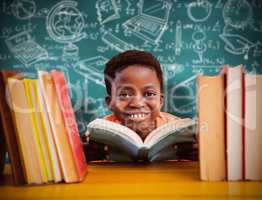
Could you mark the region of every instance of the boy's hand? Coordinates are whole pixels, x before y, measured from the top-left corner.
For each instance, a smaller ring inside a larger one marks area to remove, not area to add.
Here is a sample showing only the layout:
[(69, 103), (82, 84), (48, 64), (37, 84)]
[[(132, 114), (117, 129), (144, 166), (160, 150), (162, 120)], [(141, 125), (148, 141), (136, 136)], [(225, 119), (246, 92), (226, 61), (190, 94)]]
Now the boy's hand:
[(106, 160), (107, 158), (107, 161), (109, 157), (108, 154), (108, 149), (109, 151), (108, 145), (102, 144), (103, 143), (99, 143), (92, 141), (90, 141), (90, 132), (87, 130), (84, 135), (83, 138), (83, 142), (89, 145), (90, 147), (90, 151), (94, 151), (94, 155), (96, 153), (98, 153), (101, 151), (98, 149), (103, 149), (104, 153), (103, 154)]
[(89, 143), (90, 137), (90, 132), (87, 130), (84, 135), (83, 138), (84, 142), (83, 140), (84, 143)]
[(198, 160), (198, 144), (190, 143), (182, 143), (174, 145), (174, 147), (176, 150), (177, 155), (179, 158), (180, 159), (194, 160)]

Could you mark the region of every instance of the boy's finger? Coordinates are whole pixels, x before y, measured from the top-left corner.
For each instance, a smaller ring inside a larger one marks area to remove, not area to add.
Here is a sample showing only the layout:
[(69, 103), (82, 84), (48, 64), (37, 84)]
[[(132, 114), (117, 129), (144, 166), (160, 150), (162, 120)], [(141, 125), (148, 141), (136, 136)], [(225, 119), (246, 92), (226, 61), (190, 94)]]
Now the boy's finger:
[(82, 141), (85, 142), (89, 143), (90, 137), (91, 136), (86, 136), (85, 134), (82, 138)]
[(90, 132), (88, 131), (86, 131), (84, 135), (84, 138), (86, 142), (89, 142), (90, 138)]
[(88, 131), (87, 131), (84, 133), (86, 134), (84, 135), (89, 137), (90, 136), (90, 132)]

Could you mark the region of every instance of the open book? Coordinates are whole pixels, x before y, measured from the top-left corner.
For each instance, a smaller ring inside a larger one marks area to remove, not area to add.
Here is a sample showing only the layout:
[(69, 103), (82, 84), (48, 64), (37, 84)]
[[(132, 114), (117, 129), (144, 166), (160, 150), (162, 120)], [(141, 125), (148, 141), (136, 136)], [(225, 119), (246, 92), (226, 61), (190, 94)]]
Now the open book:
[(161, 152), (163, 154), (162, 150), (172, 145), (177, 143), (188, 142), (195, 142), (194, 135), (196, 124), (195, 120), (185, 119), (175, 120), (162, 125), (150, 133), (143, 142), (139, 135), (128, 127), (106, 120), (102, 119), (97, 119), (89, 123), (87, 127), (90, 134), (90, 140), (106, 144), (117, 148), (123, 151), (123, 154), (127, 155), (133, 160), (142, 160), (153, 161), (157, 158), (157, 154)]

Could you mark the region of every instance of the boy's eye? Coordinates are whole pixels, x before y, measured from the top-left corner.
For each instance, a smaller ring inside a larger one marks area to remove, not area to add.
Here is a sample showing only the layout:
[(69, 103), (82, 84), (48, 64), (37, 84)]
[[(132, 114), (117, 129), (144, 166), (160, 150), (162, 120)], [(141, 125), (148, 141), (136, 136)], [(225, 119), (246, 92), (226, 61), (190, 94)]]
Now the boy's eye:
[(123, 92), (118, 95), (120, 98), (127, 98), (131, 97), (131, 94), (130, 94), (126, 92)]
[(146, 92), (145, 95), (145, 97), (152, 97), (158, 95), (154, 92)]
[(118, 95), (121, 97), (126, 97), (130, 96), (126, 93), (122, 93)]

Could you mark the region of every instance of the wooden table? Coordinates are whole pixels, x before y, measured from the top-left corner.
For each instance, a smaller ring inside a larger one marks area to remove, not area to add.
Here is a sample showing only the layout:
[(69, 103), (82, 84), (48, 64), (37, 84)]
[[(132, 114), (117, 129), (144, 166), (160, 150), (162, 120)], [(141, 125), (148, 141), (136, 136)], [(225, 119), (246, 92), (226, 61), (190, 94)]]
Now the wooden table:
[(71, 199), (75, 200), (80, 199), (104, 199), (108, 200), (113, 199), (130, 199), (134, 200), (139, 199), (201, 199), (239, 199), (262, 199), (262, 182), (205, 182), (199, 180), (199, 170), (197, 162), (164, 162), (166, 163), (144, 164), (140, 163), (136, 164), (102, 163), (95, 163), (89, 164), (89, 172), (85, 179), (82, 183), (70, 184), (54, 184), (39, 186), (13, 186), (10, 175), (6, 175), (4, 181), (0, 187), (0, 200), (15, 199), (62, 199)]

